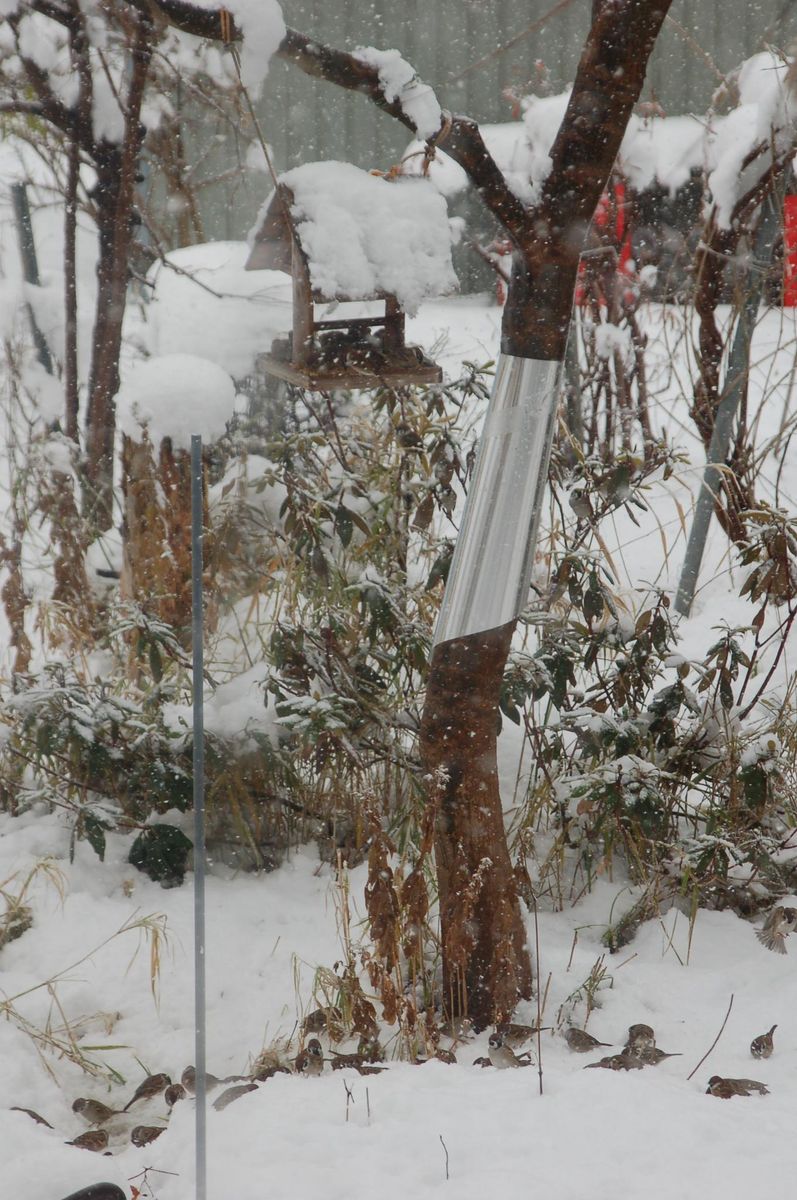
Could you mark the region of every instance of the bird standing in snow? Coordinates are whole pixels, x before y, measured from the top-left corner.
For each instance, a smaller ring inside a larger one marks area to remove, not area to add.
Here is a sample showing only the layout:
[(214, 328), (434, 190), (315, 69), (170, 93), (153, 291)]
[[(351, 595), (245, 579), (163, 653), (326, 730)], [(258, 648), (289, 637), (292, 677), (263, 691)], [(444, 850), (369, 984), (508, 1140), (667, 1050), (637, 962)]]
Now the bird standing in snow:
[(112, 1117), (119, 1114), (121, 1110), (116, 1110), (97, 1100), (81, 1097), (75, 1100), (72, 1105), (72, 1110), (82, 1116), (89, 1125), (98, 1126), (106, 1123)]
[(171, 1078), (166, 1074), (160, 1073), (149, 1076), (139, 1085), (130, 1101), (124, 1107), (123, 1111), (127, 1111), (132, 1105), (141, 1100), (154, 1098), (164, 1092), (167, 1087), (171, 1084)]
[(97, 1153), (104, 1151), (108, 1147), (109, 1135), (106, 1129), (100, 1129), (98, 1130), (90, 1130), (65, 1143), (65, 1144), (70, 1145)]
[(750, 1045), (750, 1051), (752, 1056), (757, 1059), (767, 1059), (772, 1055), (774, 1047), (773, 1034), (778, 1025), (773, 1025), (769, 1031), (754, 1038)]
[(570, 1050), (577, 1053), (586, 1053), (600, 1047), (606, 1047), (610, 1045), (609, 1043), (603, 1043), (587, 1032), (583, 1030), (572, 1027), (565, 1031), (564, 1037)]
[(530, 1065), (528, 1060), (516, 1055), (512, 1048), (507, 1043), (502, 1032), (496, 1031), (489, 1036), (489, 1059), (493, 1066), (500, 1069), (524, 1067)]
[(296, 1073), (307, 1077), (320, 1075), (323, 1071), (324, 1062), (322, 1045), (317, 1038), (311, 1038), (304, 1050), (300, 1051), (295, 1060), (294, 1067)]
[(754, 1094), (767, 1095), (769, 1091), (765, 1084), (754, 1080), (742, 1078), (725, 1078), (718, 1076), (712, 1076), (708, 1082), (707, 1093), (719, 1098), (732, 1098), (736, 1096), (750, 1096)]

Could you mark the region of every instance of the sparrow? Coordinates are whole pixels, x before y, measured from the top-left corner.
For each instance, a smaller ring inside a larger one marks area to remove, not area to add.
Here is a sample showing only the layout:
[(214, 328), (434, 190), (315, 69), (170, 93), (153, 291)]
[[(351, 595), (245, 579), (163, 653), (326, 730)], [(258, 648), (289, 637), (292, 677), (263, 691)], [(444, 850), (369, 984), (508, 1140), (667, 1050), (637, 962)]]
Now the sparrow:
[(564, 1037), (570, 1050), (577, 1053), (585, 1053), (593, 1050), (599, 1047), (606, 1047), (610, 1045), (609, 1043), (604, 1043), (600, 1041), (586, 1031), (571, 1027), (565, 1031)]
[(473, 1066), (478, 1066), (481, 1068), (491, 1067), (493, 1065), (489, 1057), (482, 1056), (478, 1056), (473, 1062)]
[(360, 1055), (354, 1053), (352, 1054), (341, 1054), (336, 1056), (332, 1062), (332, 1070), (338, 1070), (350, 1068), (357, 1070), (359, 1074), (363, 1076), (374, 1075), (381, 1073), (388, 1069), (386, 1067), (372, 1064), (363, 1059)]
[(65, 1144), (70, 1145), (97, 1153), (104, 1151), (108, 1147), (109, 1136), (108, 1131), (103, 1129), (90, 1130), (65, 1143)]
[(475, 1033), (472, 1020), (466, 1016), (459, 1016), (443, 1021), (439, 1026), (439, 1032), (444, 1036), (449, 1037), (455, 1041), (467, 1041), (472, 1039)]
[(571, 508), (579, 520), (587, 521), (591, 521), (593, 517), (592, 507), (589, 496), (586, 490), (581, 488), (574, 488), (570, 493), (568, 501)]
[(150, 1099), (161, 1094), (172, 1083), (171, 1078), (166, 1074), (160, 1073), (149, 1076), (139, 1085), (130, 1101), (124, 1107), (121, 1111), (125, 1112), (136, 1102), (143, 1099)]
[(788, 934), (797, 927), (797, 909), (778, 905), (773, 908), (760, 930), (755, 931), (759, 941), (768, 949), (781, 954), (786, 954), (785, 940)]
[(11, 1106), (11, 1111), (19, 1111), (24, 1113), (37, 1123), (52, 1129), (53, 1127), (47, 1120), (33, 1110), (19, 1106)]
[(438, 1047), (430, 1057), (424, 1058), (420, 1058), (416, 1060), (418, 1065), (422, 1065), (430, 1061), (437, 1060), (449, 1065), (453, 1065), (457, 1063), (456, 1056), (452, 1050)]
[(244, 1095), (257, 1089), (257, 1083), (248, 1083), (246, 1084), (239, 1084), (226, 1088), (213, 1103), (213, 1108), (218, 1111), (222, 1111), (230, 1104)]
[(155, 1127), (143, 1125), (138, 1125), (131, 1130), (130, 1139), (131, 1143), (135, 1146), (140, 1147), (147, 1145), (155, 1140), (165, 1131), (165, 1127)]
[(72, 1105), (72, 1110), (82, 1116), (89, 1125), (98, 1126), (104, 1124), (114, 1116), (119, 1114), (122, 1110), (116, 1110), (97, 1100), (80, 1097), (75, 1100)]
[(551, 1027), (541, 1027), (512, 1023), (502, 1023), (496, 1027), (496, 1032), (500, 1033), (504, 1040), (504, 1044), (512, 1048), (519, 1048), (539, 1033)]
[(370, 1063), (375, 1063), (384, 1062), (385, 1056), (384, 1051), (377, 1038), (367, 1037), (363, 1037), (359, 1040), (357, 1053), (366, 1061)]
[(653, 1029), (649, 1025), (643, 1024), (634, 1024), (628, 1028), (628, 1037), (624, 1049), (629, 1052), (633, 1053), (645, 1048), (655, 1048), (655, 1034)]
[(682, 1056), (680, 1052), (665, 1052), (656, 1047), (643, 1046), (639, 1049), (630, 1051), (631, 1055), (637, 1058), (645, 1065), (657, 1065), (662, 1061), (671, 1057), (677, 1057)]
[(168, 1085), (164, 1092), (164, 1100), (168, 1108), (172, 1109), (175, 1103), (185, 1098), (187, 1094), (184, 1086), (180, 1083), (176, 1083)]
[(342, 1024), (342, 1015), (340, 1009), (334, 1006), (329, 1008), (318, 1008), (307, 1015), (302, 1022), (302, 1033), (306, 1035), (312, 1033), (327, 1032), (330, 1024), (334, 1026)]
[(710, 1078), (706, 1093), (719, 1098), (729, 1099), (735, 1096), (749, 1096), (755, 1093), (762, 1095), (768, 1094), (769, 1090), (766, 1085), (754, 1080), (742, 1078), (737, 1079), (720, 1077), (715, 1075)]
[(295, 1072), (306, 1077), (322, 1075), (324, 1064), (323, 1050), (317, 1038), (311, 1038), (304, 1049), (297, 1054), (294, 1064)]
[(259, 1082), (264, 1082), (279, 1073), (291, 1074), (287, 1067), (277, 1065), (271, 1065), (262, 1067), (251, 1075), (251, 1080)]
[(527, 1058), (524, 1062), (506, 1042), (502, 1032), (496, 1031), (489, 1036), (489, 1058), (492, 1065), (497, 1068), (502, 1069), (523, 1067), (531, 1065)]
[(594, 1063), (588, 1064), (584, 1069), (601, 1068), (616, 1070), (621, 1070), (642, 1069), (645, 1064), (640, 1058), (624, 1050), (623, 1052), (610, 1056), (605, 1057)]
[[(182, 1073), (180, 1082), (188, 1095), (196, 1095), (196, 1071), (194, 1065), (189, 1065)], [(222, 1080), (210, 1073), (205, 1072), (205, 1089), (207, 1094), (228, 1080)], [(230, 1077), (236, 1080), (243, 1078), (239, 1076)]]
[(778, 1025), (773, 1025), (768, 1032), (760, 1035), (753, 1039), (750, 1045), (750, 1051), (752, 1056), (757, 1059), (767, 1059), (772, 1055), (774, 1047), (773, 1034)]

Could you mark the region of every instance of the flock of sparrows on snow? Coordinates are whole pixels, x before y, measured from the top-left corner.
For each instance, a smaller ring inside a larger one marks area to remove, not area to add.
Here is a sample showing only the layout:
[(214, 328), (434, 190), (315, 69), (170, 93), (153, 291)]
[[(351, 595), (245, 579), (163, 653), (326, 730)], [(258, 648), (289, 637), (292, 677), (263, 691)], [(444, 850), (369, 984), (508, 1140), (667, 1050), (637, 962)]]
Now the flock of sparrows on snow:
[[(177, 1102), (196, 1094), (197, 1079), (194, 1066), (184, 1069), (179, 1083), (175, 1083), (164, 1073), (148, 1075), (122, 1109), (115, 1109), (95, 1098), (78, 1097), (71, 1109), (91, 1127), (66, 1144), (106, 1154), (112, 1134), (106, 1126), (124, 1126), (128, 1110), (144, 1103), (165, 1104), (169, 1114)], [(327, 1060), (319, 1037), (311, 1036), (293, 1060), (293, 1073), (307, 1077), (320, 1077), (329, 1061), (333, 1070), (351, 1068), (366, 1076), (386, 1070), (383, 1051), (375, 1031), (361, 1038), (356, 1052), (342, 1053), (332, 1050)], [(631, 1025), (622, 1050), (587, 1065), (587, 1069), (638, 1070), (680, 1055), (658, 1049), (652, 1026), (640, 1023)], [(545, 1028), (505, 1022), (490, 1033), (488, 1056), (475, 1059), (473, 1065), (503, 1069), (531, 1066), (530, 1052), (521, 1048)], [(242, 1096), (257, 1089), (259, 1084), (279, 1073), (291, 1073), (287, 1067), (274, 1061), (256, 1067), (252, 1074), (219, 1078), (206, 1072), (205, 1085), (208, 1094), (224, 1087), (212, 1104), (219, 1112)], [(786, 954), (786, 938), (797, 926), (797, 909), (777, 905), (755, 935), (766, 948), (777, 953)], [(768, 1094), (768, 1086), (754, 1079), (713, 1076), (708, 1080), (707, 1094), (724, 1099)], [(452, 1040), (451, 1048), (437, 1047), (431, 1058), (447, 1063), (457, 1063), (455, 1047), (470, 1040), (475, 1031), (467, 1016), (443, 1022), (438, 1031)], [(562, 1034), (571, 1052), (587, 1053), (611, 1046), (584, 1030), (571, 1026)], [(302, 1036), (323, 1032), (341, 1018), (338, 1009), (316, 1009), (302, 1021)], [(145, 1146), (165, 1132), (167, 1116), (157, 1125), (135, 1124), (129, 1131), (129, 1140), (134, 1146)], [(757, 1060), (768, 1059), (773, 1054), (775, 1024), (766, 1032), (752, 1038), (750, 1053)], [(33, 1110), (13, 1106), (49, 1128), (51, 1124)]]

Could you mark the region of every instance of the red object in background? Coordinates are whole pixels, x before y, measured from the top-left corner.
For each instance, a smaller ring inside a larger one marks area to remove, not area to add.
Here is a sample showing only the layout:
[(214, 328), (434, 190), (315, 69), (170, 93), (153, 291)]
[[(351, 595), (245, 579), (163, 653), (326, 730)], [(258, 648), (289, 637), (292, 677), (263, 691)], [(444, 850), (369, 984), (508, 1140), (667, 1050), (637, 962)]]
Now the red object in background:
[(797, 307), (797, 195), (789, 195), (784, 198), (783, 229), (783, 307)]
[[(626, 206), (626, 186), (623, 180), (615, 180), (610, 183), (598, 202), (593, 221), (595, 227), (602, 231), (611, 230), (617, 249), (618, 257), (618, 274), (629, 278), (634, 274), (631, 267), (632, 255), (631, 238)], [(579, 279), (575, 293), (575, 302), (580, 305), (585, 304), (586, 296), (581, 278), (584, 272), (584, 266), (582, 262), (579, 266)]]

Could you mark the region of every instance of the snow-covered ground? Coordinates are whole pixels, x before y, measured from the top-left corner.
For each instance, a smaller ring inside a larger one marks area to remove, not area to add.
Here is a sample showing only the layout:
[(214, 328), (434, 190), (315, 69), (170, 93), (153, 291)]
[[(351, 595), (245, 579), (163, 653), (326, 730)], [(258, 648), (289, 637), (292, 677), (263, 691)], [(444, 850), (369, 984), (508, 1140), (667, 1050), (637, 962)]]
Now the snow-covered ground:
[[(797, 1098), (797, 957), (772, 955), (757, 943), (752, 926), (727, 913), (700, 912), (690, 938), (689, 920), (674, 910), (662, 921), (647, 923), (630, 946), (603, 961), (606, 973), (588, 1029), (619, 1050), (630, 1023), (652, 1024), (661, 1048), (682, 1055), (636, 1073), (582, 1069), (601, 1054), (576, 1055), (551, 1031), (542, 1036), (543, 1095), (537, 1070), (499, 1071), (470, 1065), (487, 1050), (487, 1035), (457, 1049), (458, 1065), (390, 1063), (378, 1078), (329, 1070), (318, 1080), (278, 1074), (222, 1112), (208, 1112), (208, 1194), (210, 1200), (399, 1197), (521, 1198), (538, 1191), (561, 1200), (611, 1200), (643, 1194), (651, 1200), (749, 1200), (749, 1196), (789, 1197), (792, 1193), (797, 1150), (793, 1132)], [(120, 1108), (146, 1072), (165, 1071), (175, 1080), (193, 1059), (192, 886), (164, 891), (126, 865), (127, 840), (113, 836), (103, 865), (83, 842), (69, 865), (67, 826), (57, 814), (0, 819), (0, 879), (19, 878), (43, 855), (50, 854), (64, 876), (64, 899), (40, 875), (30, 891), (36, 923), (1, 954), (3, 994), (32, 1024), (58, 1029), (68, 1017), (88, 1057), (117, 1069), (126, 1082), (109, 1088), (39, 1048), (11, 1019), (0, 1022), (0, 1144), (3, 1148), (2, 1195), (14, 1200), (55, 1200), (95, 1180), (142, 1187), (142, 1172), (158, 1200), (189, 1200), (193, 1195), (195, 1102), (180, 1102), (160, 1139), (141, 1150), (128, 1144), (131, 1124), (161, 1125), (167, 1113), (163, 1101), (143, 1102), (110, 1124), (112, 1157), (99, 1157), (63, 1143), (86, 1128), (70, 1107), (77, 1096), (90, 1096)], [(340, 958), (332, 873), (307, 848), (271, 876), (208, 880), (208, 1065), (217, 1076), (243, 1072), (263, 1046), (291, 1035), (308, 999), (314, 967)], [(599, 939), (622, 886), (602, 882), (573, 909), (540, 915), (541, 979), (550, 979), (543, 1023), (555, 1026), (558, 1010), (605, 953)], [(111, 936), (131, 918), (163, 913), (170, 945), (162, 960), (157, 1005), (152, 998), (148, 953), (135, 932)], [(759, 1078), (771, 1095), (723, 1102), (705, 1093), (707, 1079), (714, 1074)], [(751, 1059), (749, 1041), (776, 1022), (775, 1053), (766, 1063)], [(732, 994), (733, 1007), (719, 1045), (690, 1081), (688, 1077), (719, 1031)], [(40, 1126), (10, 1105), (34, 1109), (55, 1127)], [(364, 867), (351, 878), (354, 904), (363, 893)], [(52, 992), (39, 984), (62, 970)]]

